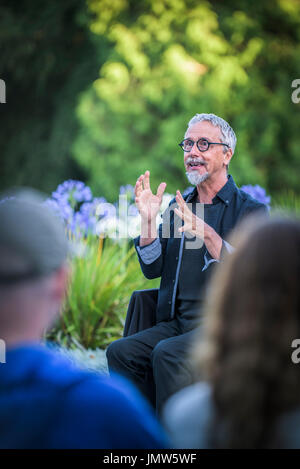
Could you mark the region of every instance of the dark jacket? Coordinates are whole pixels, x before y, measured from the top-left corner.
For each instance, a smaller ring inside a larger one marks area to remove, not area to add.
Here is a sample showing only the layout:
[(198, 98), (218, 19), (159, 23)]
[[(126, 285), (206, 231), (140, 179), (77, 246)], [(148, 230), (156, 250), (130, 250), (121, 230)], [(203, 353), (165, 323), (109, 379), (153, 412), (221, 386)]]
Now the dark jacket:
[[(168, 208), (162, 216), (163, 220), (159, 227), (159, 238), (161, 246), (161, 255), (153, 262), (147, 265), (142, 259), (137, 249), (137, 252), (142, 271), (146, 278), (151, 279), (156, 278), (161, 276), (161, 282), (158, 296), (157, 311), (157, 322), (173, 319), (175, 312), (175, 308), (176, 294), (181, 261), (184, 237), (183, 235), (179, 238), (174, 236), (174, 209), (176, 202), (175, 197), (170, 203)], [(238, 188), (233, 180), (232, 176), (228, 176), (228, 180), (226, 184), (216, 195), (222, 202), (218, 234), (222, 237), (223, 241), (227, 240), (230, 233), (237, 223), (246, 216), (251, 213), (259, 210), (266, 214), (268, 211), (267, 207), (254, 199), (248, 194)], [(184, 198), (187, 203), (195, 197), (197, 191), (196, 186), (193, 191)], [(170, 228), (170, 237), (168, 238), (163, 236), (164, 224), (169, 224)], [(212, 264), (209, 264), (208, 268), (202, 272), (206, 279), (209, 276)], [(139, 245), (140, 236), (134, 239), (135, 248)], [(205, 257), (209, 260), (211, 258), (206, 248)], [(226, 248), (224, 242), (221, 254), (221, 258)], [(175, 220), (179, 218), (176, 216)]]

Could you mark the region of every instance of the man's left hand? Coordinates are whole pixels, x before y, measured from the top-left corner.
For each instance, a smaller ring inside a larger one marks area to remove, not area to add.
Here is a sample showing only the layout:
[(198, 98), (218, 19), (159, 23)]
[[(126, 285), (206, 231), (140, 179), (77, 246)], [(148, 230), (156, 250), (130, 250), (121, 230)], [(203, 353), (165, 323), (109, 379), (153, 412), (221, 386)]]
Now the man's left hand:
[(205, 244), (208, 251), (213, 258), (219, 260), (221, 252), (222, 244), (222, 239), (215, 230), (211, 227), (203, 220), (195, 215), (188, 207), (181, 194), (179, 190), (176, 193), (176, 200), (179, 208), (174, 209), (175, 213), (184, 221), (184, 225), (177, 230), (180, 232), (189, 232), (199, 238), (203, 240)]
[(188, 232), (203, 240), (204, 240), (204, 227), (205, 223), (202, 219), (198, 217), (189, 209), (180, 192), (181, 191), (176, 191), (176, 201), (179, 208), (174, 209), (175, 213), (184, 221), (184, 225), (177, 230), (180, 232)]

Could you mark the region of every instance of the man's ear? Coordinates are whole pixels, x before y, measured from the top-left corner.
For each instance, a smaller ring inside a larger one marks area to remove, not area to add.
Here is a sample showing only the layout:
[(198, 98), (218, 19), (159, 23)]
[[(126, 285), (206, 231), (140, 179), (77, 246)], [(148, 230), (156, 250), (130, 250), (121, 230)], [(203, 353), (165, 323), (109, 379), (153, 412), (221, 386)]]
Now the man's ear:
[(232, 149), (230, 148), (229, 148), (224, 155), (224, 164), (225, 166), (229, 166), (229, 164), (233, 155)]

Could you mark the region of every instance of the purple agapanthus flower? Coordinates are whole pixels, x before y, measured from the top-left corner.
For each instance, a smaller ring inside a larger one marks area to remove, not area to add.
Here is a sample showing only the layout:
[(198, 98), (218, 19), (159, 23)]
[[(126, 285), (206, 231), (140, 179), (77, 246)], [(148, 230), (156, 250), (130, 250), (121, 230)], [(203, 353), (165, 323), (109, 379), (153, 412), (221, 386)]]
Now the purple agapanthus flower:
[(77, 237), (81, 237), (86, 231), (86, 224), (84, 219), (83, 218), (81, 213), (79, 212), (75, 212), (73, 215), (73, 217), (68, 226), (72, 234), (76, 236)]
[(120, 195), (124, 195), (126, 194), (129, 199), (132, 200), (136, 197), (135, 196), (134, 187), (132, 185), (128, 184), (124, 186), (121, 186), (119, 192)]
[(134, 217), (139, 215), (139, 211), (137, 207), (133, 204), (131, 204), (128, 208), (128, 214), (129, 216), (133, 216)]
[[(112, 222), (115, 223), (122, 217), (122, 209), (120, 212), (120, 204), (124, 203), (123, 198), (114, 204), (108, 203), (104, 197), (93, 198), (90, 188), (80, 181), (72, 180), (67, 180), (58, 186), (56, 190), (52, 193), (52, 197), (46, 200), (45, 204), (49, 207), (62, 218), (69, 233), (76, 238), (84, 237), (90, 234), (94, 235), (98, 234), (99, 228), (99, 222), (108, 225)], [(133, 203), (134, 197), (134, 187), (130, 185), (121, 186), (119, 194), (126, 197), (126, 207), (129, 216), (138, 216), (138, 211)]]
[(52, 198), (47, 200), (47, 204), (57, 213), (59, 214), (65, 223), (67, 229), (69, 229), (73, 234), (80, 235), (84, 235), (90, 230), (90, 226), (93, 226), (93, 220), (88, 217), (86, 208), (81, 208), (86, 204), (92, 204), (92, 193), (90, 188), (81, 181), (73, 180), (68, 180), (61, 183), (52, 194)]
[(260, 202), (270, 207), (270, 205), (271, 197), (266, 194), (266, 190), (260, 186), (258, 185), (252, 185), (248, 184), (250, 185), (243, 185), (240, 189), (250, 195), (255, 199)]
[(63, 203), (67, 203), (74, 209), (78, 203), (88, 202), (92, 200), (92, 194), (91, 189), (87, 186), (81, 181), (73, 180), (67, 180), (58, 186), (56, 190), (52, 194), (52, 198), (58, 201), (59, 204)]
[[(90, 202), (86, 202), (81, 205), (80, 210), (76, 214), (76, 221), (75, 219), (77, 229), (79, 228), (82, 233), (86, 234), (91, 233), (96, 235), (96, 226), (98, 221), (101, 216), (107, 216), (108, 212), (104, 210), (103, 215), (98, 209), (101, 204), (107, 204), (106, 199), (102, 197), (100, 198), (95, 198)], [(107, 205), (103, 205), (104, 207)]]
[(49, 198), (45, 200), (44, 203), (49, 209), (57, 215), (61, 216), (61, 213), (59, 205), (57, 201), (53, 199)]
[(108, 203), (104, 197), (99, 197), (101, 198), (95, 198), (94, 201), (96, 213), (98, 217), (110, 217), (115, 215), (115, 213), (114, 208), (112, 204)]
[(72, 207), (64, 200), (63, 199), (59, 201), (54, 199), (49, 198), (45, 200), (44, 204), (51, 209), (54, 213), (62, 218), (64, 222), (69, 223), (70, 223), (74, 215)]

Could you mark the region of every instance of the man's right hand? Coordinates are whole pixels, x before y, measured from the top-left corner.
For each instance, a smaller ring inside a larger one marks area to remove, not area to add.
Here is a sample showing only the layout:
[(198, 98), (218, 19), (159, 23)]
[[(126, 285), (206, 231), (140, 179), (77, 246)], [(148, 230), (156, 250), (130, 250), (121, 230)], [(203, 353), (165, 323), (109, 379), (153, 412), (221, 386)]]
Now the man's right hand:
[(166, 183), (161, 183), (158, 187), (156, 195), (153, 194), (150, 187), (150, 173), (148, 170), (138, 178), (135, 187), (135, 202), (140, 214), (143, 223), (150, 223), (155, 220), (160, 208), (162, 201), (162, 197), (166, 187)]

